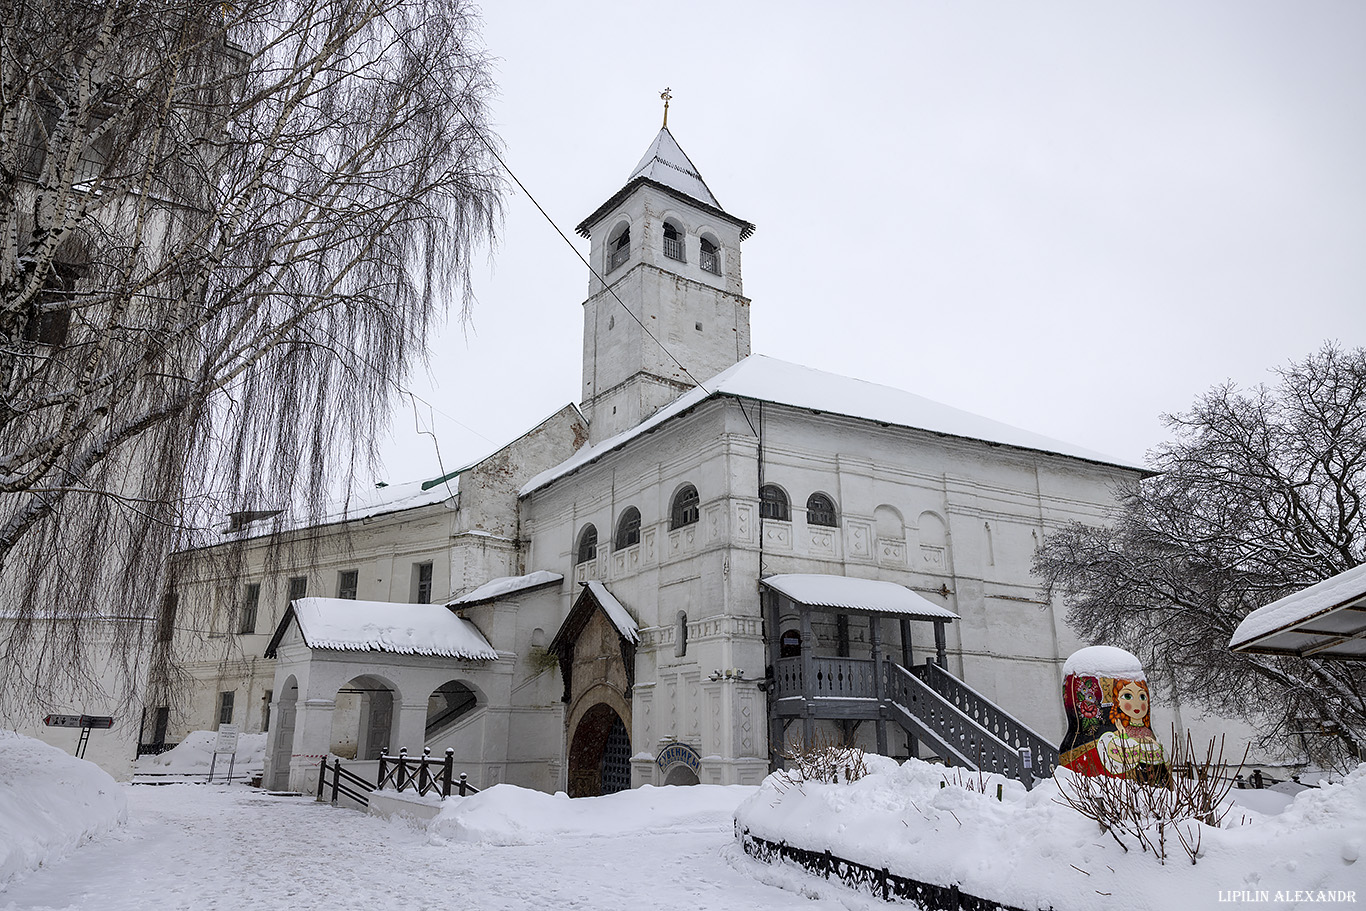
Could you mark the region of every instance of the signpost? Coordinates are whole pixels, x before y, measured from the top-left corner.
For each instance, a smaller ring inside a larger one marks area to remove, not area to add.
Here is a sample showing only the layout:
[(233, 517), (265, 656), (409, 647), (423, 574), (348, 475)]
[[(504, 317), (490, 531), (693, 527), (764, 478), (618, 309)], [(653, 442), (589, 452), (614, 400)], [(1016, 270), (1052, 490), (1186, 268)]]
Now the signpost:
[(221, 753), (230, 755), (227, 783), (231, 784), (239, 735), (240, 731), (238, 725), (224, 724), (218, 728), (208, 779), (208, 783), (212, 783), (216, 764), (217, 756)]
[(89, 741), (89, 737), (91, 729), (109, 729), (113, 727), (114, 718), (110, 716), (50, 714), (44, 717), (44, 725), (54, 727), (80, 728), (81, 732), (75, 752), (76, 758), (84, 758), (85, 751)]

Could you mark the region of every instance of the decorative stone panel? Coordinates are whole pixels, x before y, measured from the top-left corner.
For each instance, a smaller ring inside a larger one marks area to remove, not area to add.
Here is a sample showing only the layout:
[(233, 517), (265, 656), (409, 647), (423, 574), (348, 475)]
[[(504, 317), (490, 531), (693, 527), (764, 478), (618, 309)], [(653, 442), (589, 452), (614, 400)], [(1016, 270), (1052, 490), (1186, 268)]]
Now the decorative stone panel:
[(920, 547), (922, 566), (933, 569), (940, 570), (944, 569), (946, 564), (945, 558), (946, 548), (942, 546), (928, 545), (922, 544)]
[(766, 550), (781, 553), (790, 553), (792, 549), (792, 526), (790, 522), (784, 522), (776, 520), (764, 520), (763, 525), (763, 545)]
[(848, 558), (856, 560), (873, 560), (873, 532), (872, 525), (866, 521), (849, 519), (845, 524)]
[(886, 539), (876, 539), (877, 562), (882, 565), (901, 567), (906, 566), (907, 550), (907, 545), (905, 540)]
[(709, 543), (724, 539), (726, 532), (726, 515), (724, 503), (709, 504), (703, 511), (702, 522), (705, 532), (705, 541)]
[(756, 510), (753, 504), (745, 503), (736, 503), (734, 510), (735, 534), (733, 543), (740, 545), (753, 545), (757, 542), (756, 528), (758, 524)]

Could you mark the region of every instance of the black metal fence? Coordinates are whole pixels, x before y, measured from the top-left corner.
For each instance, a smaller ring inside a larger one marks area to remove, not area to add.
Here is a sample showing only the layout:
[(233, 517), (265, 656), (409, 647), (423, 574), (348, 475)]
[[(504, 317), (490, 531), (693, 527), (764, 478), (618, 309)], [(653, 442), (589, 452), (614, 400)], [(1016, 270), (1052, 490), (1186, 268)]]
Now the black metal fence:
[(820, 852), (789, 845), (785, 842), (772, 842), (752, 834), (747, 827), (740, 827), (737, 819), (737, 836), (746, 854), (767, 863), (784, 860), (798, 864), (811, 873), (827, 879), (835, 878), (852, 888), (869, 893), (885, 901), (904, 899), (914, 901), (927, 911), (1023, 911), (1027, 910), (962, 892), (956, 884), (947, 886), (923, 882), (892, 873), (886, 868), (876, 868), (835, 856), (829, 851)]
[(430, 757), (430, 748), (424, 747), (422, 757), (408, 757), (406, 748), (401, 749), (398, 756), (390, 756), (386, 753), (380, 755), (376, 786), (379, 790), (389, 786), (401, 792), (410, 788), (423, 796), (432, 793), (438, 793), (443, 797), (449, 797), (453, 790), (460, 796), (478, 793), (479, 789), (468, 783), (466, 774), (462, 772), (457, 780), (454, 776), (453, 765), (453, 748), (447, 748), (444, 759), (434, 759)]
[(425, 748), (421, 757), (409, 757), (405, 748), (395, 757), (383, 752), (379, 759), (376, 777), (373, 783), (344, 767), (340, 758), (322, 758), (319, 770), (317, 801), (329, 800), (335, 806), (340, 796), (345, 796), (363, 806), (368, 806), (370, 793), (376, 790), (391, 788), (400, 792), (412, 790), (423, 796), (437, 794), (444, 798), (454, 793), (461, 797), (478, 793), (480, 789), (469, 783), (465, 772), (455, 777), (453, 767), (453, 748), (448, 748), (442, 760), (430, 757), (430, 748)]

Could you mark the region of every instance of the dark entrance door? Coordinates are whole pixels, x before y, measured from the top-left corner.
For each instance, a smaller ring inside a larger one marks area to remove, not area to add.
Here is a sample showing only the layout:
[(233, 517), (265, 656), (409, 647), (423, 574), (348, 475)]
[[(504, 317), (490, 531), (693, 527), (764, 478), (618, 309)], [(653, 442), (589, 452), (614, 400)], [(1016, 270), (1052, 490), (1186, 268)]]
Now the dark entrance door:
[(588, 710), (577, 724), (570, 741), (568, 783), (570, 797), (598, 796), (630, 788), (630, 740), (626, 725), (611, 707), (603, 703), (598, 703)]

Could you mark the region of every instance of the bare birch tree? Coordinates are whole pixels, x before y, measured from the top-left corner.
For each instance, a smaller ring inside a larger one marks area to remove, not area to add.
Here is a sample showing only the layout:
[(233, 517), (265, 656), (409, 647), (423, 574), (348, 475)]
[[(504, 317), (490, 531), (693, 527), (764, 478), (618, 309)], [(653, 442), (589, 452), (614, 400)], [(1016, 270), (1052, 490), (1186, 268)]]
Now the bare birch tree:
[(89, 621), (114, 615), (144, 619), (119, 625), (117, 653), (132, 656), (178, 621), (158, 613), (169, 591), (168, 554), (198, 541), (215, 510), (298, 509), (317, 516), (327, 490), (372, 461), (391, 395), (425, 351), (427, 332), (451, 300), (468, 309), (470, 257), (494, 236), (503, 193), (491, 153), (487, 108), (493, 89), (468, 0), (9, 0), (0, 11), (0, 571), (7, 622), (0, 629), (0, 666), (39, 675), (79, 673)]
[(1188, 413), (1165, 418), (1177, 436), (1154, 454), (1155, 475), (1128, 488), (1114, 525), (1101, 529), (1076, 523), (1047, 538), (1033, 560), (1048, 597), (1061, 596), (1068, 606), (1068, 620), (1089, 641), (1120, 646), (1140, 655), (1147, 668), (1217, 709), (1264, 725), (1263, 745), (1293, 752), (1306, 748), (1317, 760), (1360, 759), (1366, 736), (1366, 664), (1319, 658), (1303, 659), (1233, 653), (1227, 646), (1238, 624), (1252, 610), (1366, 561), (1366, 349), (1343, 351), (1331, 345), (1279, 371), (1280, 385), (1240, 391), (1229, 384), (1209, 391)]

